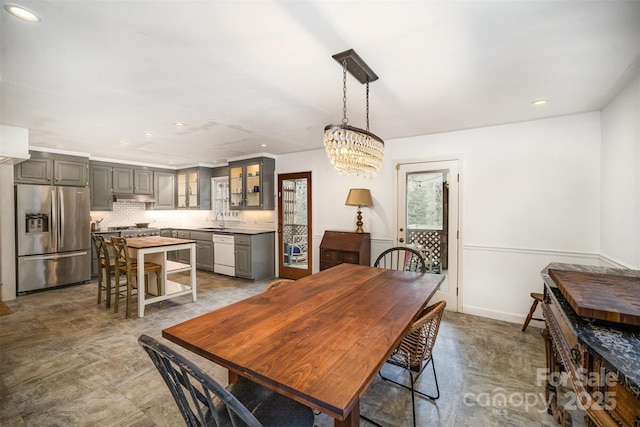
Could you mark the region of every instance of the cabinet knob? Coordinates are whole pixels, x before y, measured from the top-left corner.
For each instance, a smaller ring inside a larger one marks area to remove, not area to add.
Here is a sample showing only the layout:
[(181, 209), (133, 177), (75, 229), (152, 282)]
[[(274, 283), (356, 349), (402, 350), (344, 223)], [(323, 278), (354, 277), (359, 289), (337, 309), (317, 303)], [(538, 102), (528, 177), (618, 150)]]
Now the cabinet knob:
[(400, 237), (402, 238), (399, 238), (399, 242), (401, 243), (404, 242), (404, 238)]

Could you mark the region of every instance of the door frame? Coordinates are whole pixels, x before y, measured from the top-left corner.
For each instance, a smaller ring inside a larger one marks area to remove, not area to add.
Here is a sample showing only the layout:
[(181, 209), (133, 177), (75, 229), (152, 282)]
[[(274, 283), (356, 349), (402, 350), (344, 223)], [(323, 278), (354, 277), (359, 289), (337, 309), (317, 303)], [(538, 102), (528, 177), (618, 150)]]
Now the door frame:
[[(278, 267), (278, 276), (282, 278), (297, 279), (313, 274), (313, 242), (312, 238), (313, 234), (312, 219), (312, 171), (305, 172), (286, 173), (278, 174), (277, 187), (277, 248), (276, 252)], [(289, 180), (302, 179), (307, 178), (307, 269), (295, 268), (285, 266), (283, 260), (284, 256), (283, 251), (283, 235), (282, 231), (283, 227), (282, 191), (282, 181)]]
[[(398, 159), (394, 160), (393, 186), (394, 196), (394, 201), (397, 203), (399, 197), (398, 190), (398, 184), (399, 169), (401, 165), (444, 162), (451, 161), (457, 161), (458, 171), (458, 194), (457, 201), (458, 207), (457, 230), (457, 243), (456, 247), (457, 263), (456, 269), (457, 279), (457, 287), (458, 291), (456, 300), (457, 312), (463, 313), (463, 277), (462, 270), (463, 259), (462, 255), (463, 241), (463, 207), (462, 200), (464, 200), (463, 193), (463, 158), (462, 154), (451, 154), (453, 155), (436, 156), (424, 158), (416, 158)], [(398, 210), (397, 205), (393, 213), (394, 226), (393, 230), (392, 245), (397, 245), (397, 233), (399, 225)]]

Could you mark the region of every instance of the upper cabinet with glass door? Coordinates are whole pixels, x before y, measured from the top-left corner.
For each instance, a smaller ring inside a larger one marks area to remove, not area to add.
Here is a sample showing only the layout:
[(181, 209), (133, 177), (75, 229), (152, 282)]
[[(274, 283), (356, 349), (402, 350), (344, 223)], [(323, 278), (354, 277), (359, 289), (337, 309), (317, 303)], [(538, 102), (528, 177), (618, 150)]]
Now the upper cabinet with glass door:
[(275, 160), (267, 157), (262, 157), (258, 158), (229, 162), (230, 208), (232, 210), (274, 210), (274, 182)]
[(211, 181), (212, 173), (211, 168), (199, 167), (197, 168), (187, 169), (178, 171), (176, 175), (177, 195), (177, 209), (192, 209), (211, 210)]

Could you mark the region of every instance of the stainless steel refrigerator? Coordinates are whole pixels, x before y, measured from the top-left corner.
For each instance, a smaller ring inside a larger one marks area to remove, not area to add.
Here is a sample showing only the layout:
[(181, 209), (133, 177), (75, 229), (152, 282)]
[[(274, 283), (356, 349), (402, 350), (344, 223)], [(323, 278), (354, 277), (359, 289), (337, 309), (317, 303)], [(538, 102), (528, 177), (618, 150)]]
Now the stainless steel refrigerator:
[(17, 268), (18, 292), (24, 292), (87, 281), (91, 274), (90, 197), (88, 188), (80, 187), (28, 185), (15, 185)]

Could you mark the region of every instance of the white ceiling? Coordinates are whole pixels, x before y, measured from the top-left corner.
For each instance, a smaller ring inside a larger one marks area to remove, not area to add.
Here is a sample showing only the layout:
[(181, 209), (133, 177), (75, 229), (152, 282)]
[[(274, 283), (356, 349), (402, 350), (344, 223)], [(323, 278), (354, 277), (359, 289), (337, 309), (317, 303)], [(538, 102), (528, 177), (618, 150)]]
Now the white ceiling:
[[(23, 5), (42, 17), (40, 23), (24, 23), (1, 9), (1, 124), (29, 128), (31, 146), (87, 153), (95, 157), (175, 166), (224, 162), (227, 158), (263, 152), (281, 154), (322, 148), (323, 127), (342, 119), (342, 68), (330, 55), (353, 48), (380, 78), (370, 86), (370, 129), (384, 140), (597, 110), (637, 71), (640, 54), (640, 1), (143, 1), (13, 1), (9, 3)], [(364, 128), (365, 87), (348, 75), (348, 124)], [(546, 106), (532, 106), (536, 99), (550, 99)], [(187, 124), (176, 128), (177, 121)]]

